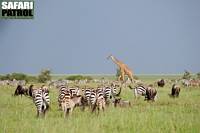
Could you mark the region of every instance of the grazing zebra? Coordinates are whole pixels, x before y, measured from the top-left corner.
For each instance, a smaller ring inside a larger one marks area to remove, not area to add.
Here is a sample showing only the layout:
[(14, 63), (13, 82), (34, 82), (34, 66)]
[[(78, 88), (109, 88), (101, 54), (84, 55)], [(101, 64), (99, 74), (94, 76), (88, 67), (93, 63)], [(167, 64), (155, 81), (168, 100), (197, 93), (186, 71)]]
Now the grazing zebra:
[(45, 88), (47, 87), (44, 87), (33, 91), (33, 102), (35, 103), (37, 110), (37, 117), (41, 116), (39, 115), (42, 114), (45, 116), (46, 111), (50, 108), (49, 107), (50, 102), (49, 91)]
[(98, 109), (98, 113), (99, 115), (99, 111), (102, 110), (103, 110), (104, 112), (106, 103), (103, 93), (104, 92), (100, 92), (96, 94), (96, 97), (95, 102), (92, 108), (92, 112), (93, 112), (97, 109), (96, 108)]
[(138, 95), (143, 96), (145, 96), (145, 100), (146, 98), (146, 87), (145, 87), (141, 85), (134, 88), (131, 88), (133, 87), (129, 85), (128, 87), (131, 89), (134, 89), (134, 94), (136, 99), (138, 96)]

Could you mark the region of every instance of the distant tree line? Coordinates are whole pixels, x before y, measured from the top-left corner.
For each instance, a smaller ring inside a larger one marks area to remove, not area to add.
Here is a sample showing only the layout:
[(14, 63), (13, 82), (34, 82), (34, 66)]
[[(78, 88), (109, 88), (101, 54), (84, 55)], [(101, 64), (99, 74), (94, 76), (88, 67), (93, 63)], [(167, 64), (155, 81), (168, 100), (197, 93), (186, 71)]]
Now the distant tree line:
[[(185, 70), (183, 75), (182, 78), (183, 79), (188, 79), (186, 80), (192, 79), (192, 77), (191, 73), (189, 71)], [(198, 72), (194, 78), (193, 76), (193, 78), (200, 79), (200, 72)]]
[(15, 80), (13, 79), (18, 80), (25, 80), (27, 82), (37, 82), (44, 83), (49, 80), (51, 80), (51, 71), (47, 69), (43, 69), (45, 70), (42, 70), (38, 76), (33, 76), (22, 73), (13, 73), (4, 75), (0, 75), (0, 80)]

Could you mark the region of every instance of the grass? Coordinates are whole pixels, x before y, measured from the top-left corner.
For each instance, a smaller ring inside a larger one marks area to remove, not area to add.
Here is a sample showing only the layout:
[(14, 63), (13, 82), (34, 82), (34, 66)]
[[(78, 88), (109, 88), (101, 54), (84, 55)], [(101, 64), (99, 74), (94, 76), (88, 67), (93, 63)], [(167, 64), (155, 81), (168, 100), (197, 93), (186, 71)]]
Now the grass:
[[(200, 129), (200, 88), (181, 88), (180, 98), (173, 99), (168, 96), (171, 90), (171, 84), (167, 84), (164, 88), (157, 88), (159, 96), (157, 101), (153, 103), (149, 103), (145, 102), (142, 98), (135, 100), (133, 96), (132, 91), (127, 88), (122, 90), (122, 94), (123, 99), (129, 99), (132, 103), (132, 108), (115, 108), (111, 106), (107, 108), (105, 112), (98, 115), (94, 114), (91, 114), (90, 110), (86, 109), (83, 113), (79, 108), (76, 108), (71, 117), (64, 119), (62, 111), (58, 110), (57, 98), (58, 94), (57, 90), (53, 88), (50, 91), (51, 104), (51, 108), (47, 114), (45, 118), (36, 119), (36, 109), (31, 99), (26, 97), (13, 97), (12, 95), (15, 89), (14, 87), (6, 86), (0, 86), (0, 133), (26, 133), (28, 132), (33, 133), (37, 132), (46, 133), (53, 133), (57, 132), (59, 133), (66, 132), (73, 133), (77, 132), (84, 133), (90, 132), (101, 133), (113, 132), (118, 133), (129, 132), (133, 133), (134, 132), (144, 133), (148, 132), (157, 133), (163, 132), (170, 133), (176, 132), (181, 133), (198, 133)], [(152, 76), (143, 76), (139, 78), (147, 83), (151, 83), (160, 77)], [(173, 79), (173, 76), (169, 76), (165, 78)]]

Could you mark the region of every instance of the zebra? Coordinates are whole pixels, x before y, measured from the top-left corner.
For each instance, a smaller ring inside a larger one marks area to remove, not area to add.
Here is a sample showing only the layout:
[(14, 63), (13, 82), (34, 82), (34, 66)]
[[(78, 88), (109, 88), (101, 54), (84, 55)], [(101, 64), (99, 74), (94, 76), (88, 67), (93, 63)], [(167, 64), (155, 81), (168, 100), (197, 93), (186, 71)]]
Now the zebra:
[(80, 95), (80, 91), (82, 91), (80, 88), (76, 87), (73, 87), (69, 88), (69, 89), (71, 93), (71, 95), (72, 97)]
[(75, 97), (81, 95), (81, 91), (82, 91), (80, 88), (76, 87), (72, 87), (60, 86), (59, 94), (58, 99), (59, 107), (61, 107), (61, 101), (66, 94), (66, 93), (70, 93), (70, 97)]
[(61, 102), (63, 98), (64, 98), (66, 94), (70, 93), (70, 98), (71, 96), (71, 94), (69, 90), (66, 86), (60, 86), (58, 98), (58, 104), (60, 109), (61, 107)]
[(142, 85), (138, 86), (134, 88), (132, 88), (132, 86), (131, 85), (127, 86), (131, 89), (134, 89), (133, 91), (134, 91), (135, 98), (139, 97), (138, 96), (138, 95), (143, 96), (145, 96), (145, 100), (147, 98), (146, 93), (146, 87), (145, 87)]
[(129, 84), (129, 88), (132, 89), (134, 89), (134, 94), (136, 99), (138, 96), (138, 95), (146, 97), (145, 98), (145, 100), (149, 101), (150, 100), (155, 101), (157, 98), (157, 93), (156, 88), (155, 90), (152, 86), (148, 86), (140, 85), (134, 88), (132, 88)]
[(84, 95), (88, 106), (89, 104), (90, 106), (90, 102), (91, 90), (92, 92), (91, 88), (86, 88), (84, 91)]
[(35, 103), (37, 110), (37, 117), (41, 116), (39, 115), (42, 114), (45, 116), (46, 111), (49, 109), (50, 100), (48, 88), (47, 90), (46, 87), (43, 87), (39, 89), (33, 91), (33, 102)]
[(59, 105), (62, 109), (64, 112), (64, 116), (65, 118), (66, 114), (72, 112), (75, 105), (71, 99), (71, 94), (70, 90), (66, 89), (67, 90), (62, 91), (62, 97), (60, 94), (59, 97), (60, 95), (59, 100)]
[[(82, 105), (82, 96), (78, 95), (80, 96), (69, 97), (69, 95), (64, 95), (66, 96), (62, 99), (61, 104), (62, 109), (64, 113), (64, 117), (65, 119), (66, 115), (70, 114), (71, 115), (76, 105)], [(70, 94), (69, 92), (68, 94)]]
[[(104, 89), (104, 97), (106, 101), (106, 104), (109, 104), (110, 100), (115, 98), (115, 97), (120, 95), (121, 91), (122, 86), (121, 88), (120, 85), (119, 85), (112, 83), (111, 86), (106, 86)], [(120, 89), (118, 93), (117, 92), (117, 88), (119, 88), (120, 86)]]
[(70, 90), (71, 89), (66, 89), (64, 92), (63, 96), (60, 100), (60, 104), (62, 109), (64, 113), (64, 117), (65, 119), (66, 115), (70, 114), (71, 115), (73, 110), (77, 104), (77, 106), (82, 106), (83, 108), (81, 109), (85, 110), (84, 109), (85, 104), (83, 100), (84, 100), (82, 96), (80, 95), (78, 95), (72, 96), (72, 94)]
[(99, 111), (102, 110), (104, 111), (105, 109), (106, 101), (105, 100), (103, 91), (96, 91), (95, 103), (94, 104), (92, 108), (92, 112), (93, 112), (97, 109), (96, 108), (98, 109), (98, 113), (99, 115)]
[(90, 105), (93, 106), (94, 105), (96, 101), (96, 97), (97, 93), (96, 94), (96, 89), (92, 89), (90, 95)]
[(88, 105), (92, 108), (95, 106), (96, 102), (99, 97), (104, 97), (104, 92), (103, 88), (98, 87), (97, 89), (92, 88), (86, 89), (85, 90), (85, 96), (84, 96), (87, 103), (87, 105)]

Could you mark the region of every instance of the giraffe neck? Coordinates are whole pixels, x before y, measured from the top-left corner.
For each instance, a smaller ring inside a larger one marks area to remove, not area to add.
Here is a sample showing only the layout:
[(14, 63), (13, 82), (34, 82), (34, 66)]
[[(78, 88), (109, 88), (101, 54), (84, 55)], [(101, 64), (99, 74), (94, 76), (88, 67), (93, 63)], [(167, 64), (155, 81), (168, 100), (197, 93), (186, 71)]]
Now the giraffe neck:
[(112, 61), (117, 65), (120, 67), (121, 65), (120, 61), (113, 56), (111, 56)]

